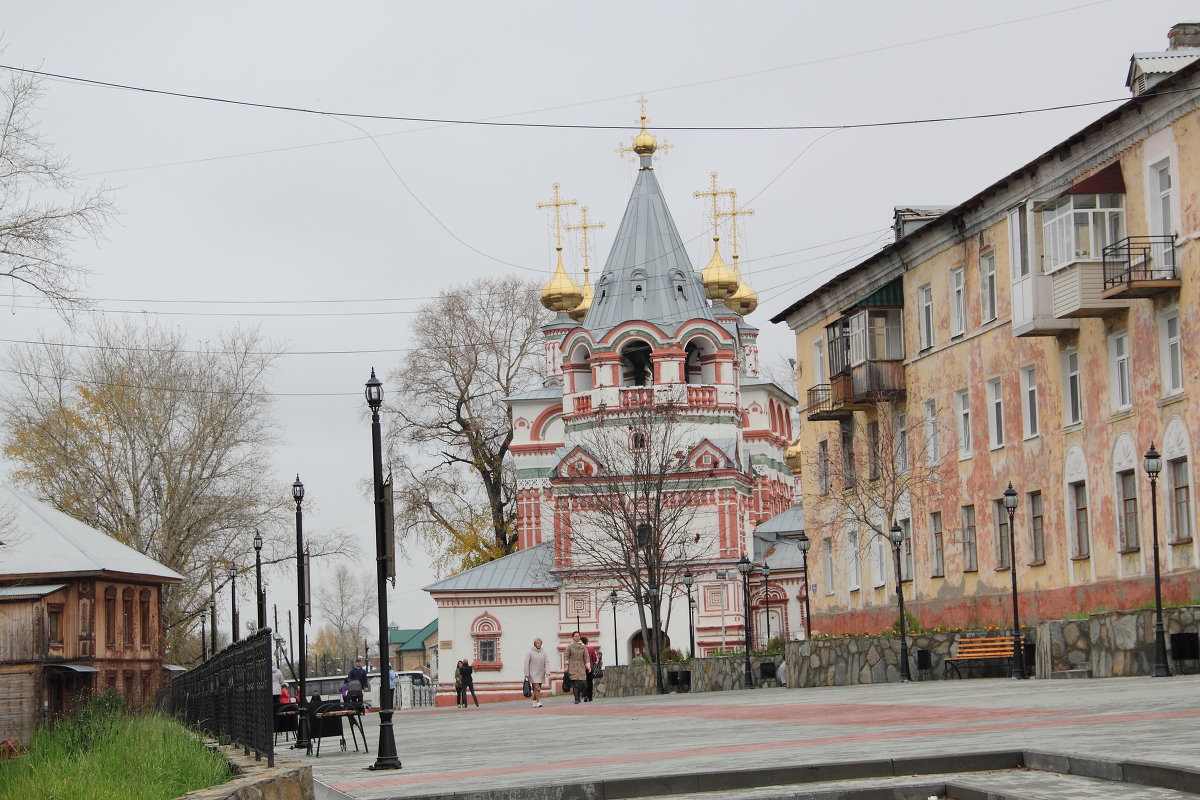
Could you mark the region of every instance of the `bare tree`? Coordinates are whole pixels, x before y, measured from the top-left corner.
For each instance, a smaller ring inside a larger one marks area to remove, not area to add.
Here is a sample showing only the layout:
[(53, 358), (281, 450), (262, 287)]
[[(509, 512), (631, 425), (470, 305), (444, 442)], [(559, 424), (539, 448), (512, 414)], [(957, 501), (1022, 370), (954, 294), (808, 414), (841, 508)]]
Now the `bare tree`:
[[(6, 396), (3, 413), (4, 453), (18, 465), (12, 477), (41, 499), (184, 575), (183, 585), (165, 587), (163, 614), (169, 647), (180, 642), (207, 607), (210, 574), (222, 588), (230, 562), (251, 563), (253, 531), (260, 528), (275, 561), (295, 557), (290, 537), (290, 497), (286, 485), (268, 480), (274, 433), (270, 421), (269, 371), (274, 358), (257, 332), (237, 330), (197, 350), (187, 350), (182, 331), (99, 323), (89, 329), (89, 344), (74, 346), (53, 342), (12, 348), (7, 363), (17, 380)], [(327, 553), (335, 544), (310, 535), (311, 552)]]
[[(398, 400), (388, 405), (395, 422), (388, 444), (396, 480), (396, 504), (398, 525), (439, 551), (442, 571), (455, 571), (515, 551), (517, 543), (515, 524), (515, 479), (507, 455), (512, 438), (511, 413), (501, 399), (539, 382), (543, 337), (539, 329), (547, 316), (539, 301), (538, 287), (530, 281), (509, 277), (479, 279), (445, 292), (420, 308), (412, 327), (413, 350), (388, 379), (399, 388)], [(402, 459), (400, 452), (415, 447), (417, 455)]]
[[(620, 585), (637, 606), (643, 642), (649, 643), (655, 662), (661, 657), (658, 639), (663, 623), (662, 604), (666, 599), (669, 621), (671, 591), (687, 571), (713, 555), (713, 537), (710, 526), (694, 526), (707, 476), (688, 460), (701, 435), (680, 416), (680, 407), (674, 403), (653, 401), (654, 388), (643, 388), (645, 402), (641, 406), (600, 412), (600, 424), (579, 438), (579, 453), (567, 456), (566, 492), (571, 499), (573, 523), (568, 553), (556, 554), (560, 567), (569, 559), (573, 579)], [(726, 468), (724, 452), (711, 454), (713, 468)]]
[(86, 305), (80, 287), (87, 270), (71, 261), (68, 245), (83, 234), (96, 239), (113, 212), (106, 187), (82, 190), (70, 172), (69, 159), (57, 154), (39, 131), (32, 116), (42, 92), (38, 78), (14, 71), (0, 89), (4, 104), (0, 126), (0, 274), (50, 300), (60, 310)]
[(355, 571), (348, 563), (339, 563), (331, 579), (323, 583), (316, 591), (316, 606), (328, 624), (321, 629), (322, 641), (348, 669), (348, 662), (343, 661), (360, 652), (359, 647), (368, 634), (368, 623), (375, 615), (375, 591), (373, 582)]

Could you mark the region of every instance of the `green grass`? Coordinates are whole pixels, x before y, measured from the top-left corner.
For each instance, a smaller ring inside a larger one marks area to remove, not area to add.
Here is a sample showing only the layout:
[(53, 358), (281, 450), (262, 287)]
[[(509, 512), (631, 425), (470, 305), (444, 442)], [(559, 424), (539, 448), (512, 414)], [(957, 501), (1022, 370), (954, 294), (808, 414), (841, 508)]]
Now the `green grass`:
[(0, 800), (170, 800), (191, 791), (227, 782), (232, 775), (222, 754), (209, 751), (194, 735), (176, 721), (163, 716), (126, 714), (109, 695), (101, 695), (69, 717), (59, 719), (52, 728), (39, 730), (30, 741), (28, 755), (0, 763)]

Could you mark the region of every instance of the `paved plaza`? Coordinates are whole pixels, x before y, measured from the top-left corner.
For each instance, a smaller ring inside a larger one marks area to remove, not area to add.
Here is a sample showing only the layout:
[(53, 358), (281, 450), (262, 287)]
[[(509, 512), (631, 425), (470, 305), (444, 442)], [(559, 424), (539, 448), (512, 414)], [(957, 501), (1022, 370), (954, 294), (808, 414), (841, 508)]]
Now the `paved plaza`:
[[(495, 797), (569, 797), (572, 793), (534, 788), (583, 783), (576, 796), (603, 796), (602, 783), (636, 780), (655, 796), (703, 794), (708, 800), (795, 797), (797, 792), (762, 786), (763, 776), (806, 764), (825, 776), (839, 777), (829, 765), (927, 756), (951, 769), (976, 769), (948, 759), (953, 755), (1003, 751), (1043, 751), (1107, 761), (1124, 760), (1155, 762), (1200, 770), (1200, 675), (1166, 679), (1139, 678), (1052, 681), (985, 679), (806, 689), (770, 689), (607, 699), (575, 706), (569, 697), (551, 698), (538, 710), (523, 702), (396, 713), (395, 730), (402, 771), (370, 772), (377, 736), (377, 715), (367, 715), (367, 732), (373, 755), (339, 751), (337, 739), (325, 739), (320, 758), (305, 757), (318, 781), (351, 798), (370, 800), (485, 794)], [(1053, 769), (976, 773), (962, 778), (986, 791), (1010, 787), (1012, 798), (1102, 797), (1123, 799), (1200, 797), (1200, 786), (1186, 785), (1193, 794), (1082, 777), (1056, 778)], [(756, 774), (754, 789), (739, 789), (738, 775), (714, 776), (731, 791), (708, 792), (714, 773)], [(879, 779), (855, 783), (806, 783), (805, 797), (836, 787), (881, 785)], [(930, 765), (903, 779), (913, 786), (939, 783), (929, 775), (942, 770)], [(282, 758), (296, 757), (281, 747)]]

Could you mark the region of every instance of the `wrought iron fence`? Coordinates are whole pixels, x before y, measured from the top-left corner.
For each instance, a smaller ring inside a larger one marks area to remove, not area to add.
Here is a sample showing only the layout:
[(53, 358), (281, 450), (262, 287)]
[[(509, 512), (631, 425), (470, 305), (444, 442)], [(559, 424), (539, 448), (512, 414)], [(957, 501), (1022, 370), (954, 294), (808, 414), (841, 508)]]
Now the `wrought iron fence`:
[(1128, 237), (1104, 248), (1103, 257), (1104, 289), (1109, 289), (1119, 285), (1152, 280), (1175, 280), (1179, 278), (1173, 235)]
[(253, 751), (257, 761), (265, 756), (269, 766), (274, 766), (274, 703), (271, 680), (271, 628), (263, 628), (249, 637), (231, 645), (205, 662), (176, 677), (160, 694), (158, 705), (161, 710), (179, 717), (184, 723), (218, 738), (226, 737), (232, 742), (242, 746), (246, 755)]

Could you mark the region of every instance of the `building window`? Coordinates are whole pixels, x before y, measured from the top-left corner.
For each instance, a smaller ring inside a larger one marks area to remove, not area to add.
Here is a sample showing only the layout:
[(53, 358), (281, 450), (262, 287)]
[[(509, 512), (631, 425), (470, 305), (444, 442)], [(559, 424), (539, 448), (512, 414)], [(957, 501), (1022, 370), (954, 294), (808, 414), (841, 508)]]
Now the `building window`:
[(1086, 483), (1081, 481), (1070, 485), (1069, 490), (1069, 495), (1073, 504), (1074, 514), (1074, 530), (1073, 545), (1075, 556), (1080, 558), (1087, 557), (1090, 553), (1090, 545), (1088, 511), (1088, 500)]
[(1183, 371), (1180, 329), (1180, 318), (1178, 309), (1174, 309), (1160, 317), (1160, 350), (1162, 354), (1163, 368), (1164, 393), (1169, 394), (1181, 392), (1183, 388)]
[(820, 494), (827, 494), (830, 490), (830, 467), (828, 442), (822, 439), (818, 444), (818, 462), (817, 467)]
[(1139, 548), (1137, 490), (1136, 473), (1134, 469), (1117, 473), (1120, 503), (1119, 534), (1119, 548), (1122, 552)]
[(1180, 542), (1191, 540), (1192, 534), (1192, 527), (1190, 505), (1190, 483), (1187, 459), (1180, 459), (1169, 462), (1169, 475), (1173, 514), (1172, 524), (1173, 528), (1173, 541)]
[(122, 622), (123, 642), (125, 646), (129, 647), (134, 644), (135, 637), (134, 598), (132, 589), (126, 588), (122, 594)]
[(878, 588), (886, 585), (888, 568), (888, 555), (891, 548), (890, 539), (886, 540), (888, 545), (884, 548), (885, 537), (878, 535), (870, 535), (870, 548), (873, 558), (874, 586)]
[(61, 647), (63, 643), (62, 618), (63, 605), (59, 604), (48, 604), (47, 609), (47, 624), (48, 642), (51, 647)]
[(832, 541), (830, 538), (823, 541), (823, 569), (827, 595), (834, 592), (834, 563)]
[(478, 639), (478, 660), (485, 662), (496, 662), (496, 641), (493, 639)]
[(987, 389), (989, 408), (989, 425), (990, 447), (994, 449), (1004, 446), (1004, 420), (1002, 387), (1000, 379), (994, 379), (987, 382)]
[(1025, 245), (1026, 235), (1025, 229), (1027, 218), (1027, 210), (1025, 205), (1021, 205), (1008, 213), (1008, 235), (1010, 262), (1010, 269), (1019, 277), (1026, 277), (1030, 274), (1029, 261)]
[(814, 374), (813, 378), (816, 384), (824, 384), (828, 382), (828, 377), (826, 368), (824, 342), (821, 338), (813, 342), (813, 366)]
[(901, 577), (902, 581), (912, 581), (914, 572), (914, 559), (912, 533), (912, 525), (910, 519), (901, 519), (898, 523), (902, 529), (903, 535), (901, 546)]
[(996, 569), (1006, 569), (1011, 568), (1011, 554), (1009, 546), (1009, 521), (1007, 511), (1004, 507), (1002, 498), (993, 501), (995, 521), (996, 539)]
[(934, 340), (932, 288), (929, 284), (918, 288), (919, 326), (921, 350), (932, 347)]
[(1174, 236), (1174, 229), (1172, 204), (1172, 179), (1169, 159), (1158, 162), (1150, 167), (1151, 225), (1152, 233), (1156, 235)]
[(117, 620), (116, 603), (116, 587), (108, 586), (105, 591), (104, 610), (105, 608), (105, 643), (113, 647), (116, 643)]
[(847, 571), (848, 587), (850, 591), (858, 590), (861, 585), (861, 566), (857, 532), (853, 530), (847, 530), (846, 534), (847, 550)]
[(1109, 349), (1111, 368), (1112, 399), (1114, 410), (1124, 410), (1130, 408), (1132, 403), (1128, 341), (1128, 332), (1121, 332), (1110, 336), (1109, 341)]
[(964, 389), (956, 392), (955, 400), (957, 423), (959, 458), (965, 458), (970, 456), (972, 447), (971, 436), (971, 416), (969, 390)]
[(871, 480), (875, 480), (879, 479), (882, 473), (882, 459), (880, 449), (881, 444), (880, 435), (880, 427), (878, 421), (873, 421), (868, 424), (868, 441), (870, 450), (869, 457), (869, 475)]
[(140, 643), (143, 647), (147, 647), (151, 644), (150, 640), (151, 620), (151, 594), (149, 589), (143, 589), (140, 593), (139, 599), (140, 607)]
[(1021, 407), (1024, 438), (1031, 438), (1039, 435), (1038, 398), (1036, 369), (1033, 365), (1021, 369), (1021, 378), (1022, 400)]
[(1043, 209), (1043, 239), (1045, 272), (1049, 273), (1080, 260), (1099, 261), (1102, 257), (1103, 248), (1124, 238), (1124, 195), (1117, 194), (1099, 195), (1067, 195)]
[(996, 319), (997, 315), (996, 280), (995, 253), (989, 253), (980, 256), (981, 278), (981, 291), (982, 324)]
[(1066, 425), (1077, 424), (1082, 421), (1082, 399), (1078, 352), (1073, 349), (1064, 353), (1064, 401), (1065, 421)]
[(896, 414), (895, 419), (896, 430), (895, 434), (896, 438), (896, 461), (895, 468), (897, 472), (902, 473), (907, 471), (909, 463), (909, 456), (907, 422), (906, 413), (901, 412)]
[(974, 572), (978, 570), (977, 556), (975, 507), (971, 505), (962, 507), (962, 530), (963, 572)]
[(934, 464), (940, 459), (936, 415), (936, 405), (934, 400), (927, 400), (924, 405), (924, 415), (926, 460), (930, 464)]
[(944, 546), (942, 516), (941, 512), (932, 512), (930, 516), (931, 542), (932, 549), (931, 562), (934, 577), (944, 577)]
[(1045, 562), (1044, 541), (1044, 516), (1042, 495), (1040, 491), (1034, 491), (1027, 494), (1027, 504), (1030, 515), (1030, 532), (1032, 555), (1032, 562), (1037, 565)]
[(951, 334), (955, 336), (963, 334), (965, 330), (965, 270), (961, 267), (951, 271), (951, 294), (950, 301), (951, 323)]
[(841, 424), (840, 435), (840, 440), (842, 459), (842, 483), (845, 488), (854, 486), (856, 478), (854, 452), (854, 431), (852, 421)]

